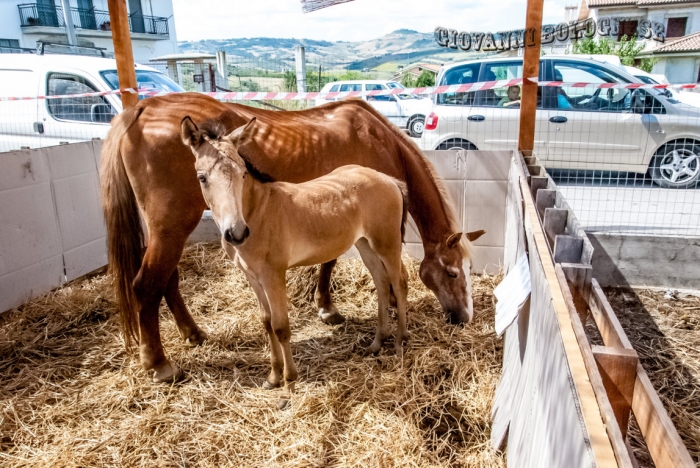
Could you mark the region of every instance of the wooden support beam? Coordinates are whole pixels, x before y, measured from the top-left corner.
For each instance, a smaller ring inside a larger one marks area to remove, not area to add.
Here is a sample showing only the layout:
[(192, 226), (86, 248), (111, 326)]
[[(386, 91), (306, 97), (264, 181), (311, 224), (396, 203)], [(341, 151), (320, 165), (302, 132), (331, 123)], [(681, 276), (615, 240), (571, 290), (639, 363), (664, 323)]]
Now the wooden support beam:
[(568, 287), (568, 282), (561, 265), (556, 264), (554, 269), (568, 309), (572, 327), (579, 345), (581, 353), (600, 411), (613, 451), (618, 467), (632, 468), (634, 456), (628, 449), (617, 421), (615, 413), (609, 399), (590, 344), (576, 309), (573, 298)]
[(549, 180), (547, 176), (531, 176), (529, 183), (531, 192), (533, 199), (536, 199), (537, 192), (542, 189), (547, 189)]
[(543, 219), (545, 209), (548, 208), (554, 207), (557, 193), (556, 189), (542, 189), (537, 192), (535, 204), (538, 215), (540, 220)]
[[(124, 90), (128, 88), (137, 89), (137, 84), (130, 32), (129, 21), (126, 4), (126, 0), (107, 0), (114, 48), (117, 65), (117, 72), (120, 89)], [(138, 94), (126, 92), (121, 95), (123, 108), (126, 109), (135, 105), (138, 103)]]
[[(693, 468), (695, 465), (653, 386), (643, 366), (639, 362), (636, 372), (636, 378), (632, 404), (632, 411), (636, 419), (655, 465), (659, 467), (670, 467)], [(606, 346), (628, 349), (633, 349), (631, 344), (597, 281), (594, 278), (591, 282), (591, 293), (589, 303), (589, 307)]]
[(555, 263), (580, 263), (583, 250), (583, 246), (584, 242), (582, 238), (565, 235), (556, 235), (554, 243), (553, 255)]
[(534, 151), (536, 117), (537, 93), (538, 84), (529, 82), (528, 78), (538, 77), (539, 69), (543, 7), (544, 0), (528, 0), (526, 10), (526, 26), (523, 65), (523, 84), (521, 98), (518, 147), (519, 151)]
[(626, 438), (631, 410), (639, 360), (636, 351), (622, 348), (613, 348), (602, 346), (591, 346), (604, 385), (623, 438)]
[(542, 167), (538, 165), (527, 165), (528, 173), (532, 176), (540, 176), (542, 172)]
[(585, 326), (587, 322), (589, 306), (588, 305), (591, 290), (592, 274), (592, 266), (580, 264), (562, 263), (561, 266), (566, 278), (573, 297), (575, 307), (582, 323)]
[(566, 210), (555, 208), (545, 208), (544, 212), (543, 225), (544, 230), (551, 248), (553, 248), (556, 236), (565, 234), (568, 215), (570, 213)]

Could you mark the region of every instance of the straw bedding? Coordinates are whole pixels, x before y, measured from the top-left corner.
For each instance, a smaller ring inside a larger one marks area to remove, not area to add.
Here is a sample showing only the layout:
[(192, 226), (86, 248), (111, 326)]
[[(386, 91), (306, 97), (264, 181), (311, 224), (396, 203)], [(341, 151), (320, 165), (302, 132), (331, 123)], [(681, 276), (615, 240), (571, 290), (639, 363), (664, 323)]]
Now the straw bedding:
[(75, 282), (4, 315), (0, 324), (0, 462), (4, 466), (161, 466), (377, 466), (469, 466), (504, 467), (504, 455), (491, 451), (489, 441), (491, 401), (500, 373), (503, 346), (493, 331), (492, 289), (499, 278), (474, 275), (475, 323), (467, 327), (446, 326), (435, 297), (419, 282), (416, 262), (407, 262), (410, 278), (409, 309), (409, 340), (403, 362), (393, 356), (393, 342), (386, 343), (379, 356), (362, 358), (361, 350), (371, 342), (376, 322), (376, 299), (371, 278), (359, 261), (340, 261), (335, 271), (333, 287), (337, 305), (348, 321), (336, 327), (321, 324), (312, 305), (315, 268), (296, 269), (288, 274), (294, 357), (300, 377), (290, 410), (276, 410), (280, 390), (265, 391), (261, 386), (269, 370), (269, 350), (253, 293), (241, 273), (222, 255), (219, 246), (194, 245), (187, 249), (181, 263), (181, 291), (197, 322), (210, 333), (210, 341), (194, 349), (181, 342), (168, 310), (161, 308), (161, 332), (167, 353), (186, 371), (186, 381), (172, 386), (152, 384), (135, 357), (126, 354), (119, 330), (117, 313), (108, 278), (102, 274)]
[[(700, 296), (670, 292), (641, 289), (630, 290), (612, 288), (604, 290), (630, 341), (640, 357), (641, 362), (695, 463), (700, 467)], [(653, 466), (636, 423), (630, 426), (631, 443), (641, 467)]]

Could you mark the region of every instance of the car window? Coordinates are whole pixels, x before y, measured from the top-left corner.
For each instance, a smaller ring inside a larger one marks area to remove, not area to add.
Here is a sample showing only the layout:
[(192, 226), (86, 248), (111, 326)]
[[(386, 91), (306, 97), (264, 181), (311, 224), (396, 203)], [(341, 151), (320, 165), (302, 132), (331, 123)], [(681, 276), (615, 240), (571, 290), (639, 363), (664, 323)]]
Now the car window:
[(342, 92), (361, 91), (361, 84), (344, 84), (340, 86), (340, 92)]
[(378, 95), (376, 96), (368, 96), (367, 99), (368, 101), (389, 102), (395, 102), (396, 100), (395, 96), (389, 95)]
[[(453, 85), (473, 83), (478, 81), (478, 77), (481, 63), (472, 63), (450, 69), (441, 77), (439, 85)], [(475, 93), (445, 93), (437, 95), (436, 103), (440, 105), (472, 105)]]
[[(148, 70), (136, 70), (136, 76), (138, 88), (158, 92), (184, 92), (183, 88), (166, 76), (161, 73)], [(111, 89), (117, 89), (119, 86), (118, 78), (116, 70), (107, 70), (100, 73)], [(144, 96), (140, 96), (142, 99)]]
[(381, 84), (365, 84), (365, 89), (366, 91), (383, 90), (387, 88), (383, 85)]
[[(76, 97), (49, 99), (46, 100), (48, 110), (51, 116), (58, 120), (107, 123), (111, 121), (114, 114), (113, 108), (103, 97), (97, 96), (90, 97)], [(47, 96), (89, 93), (98, 92), (97, 88), (84, 78), (80, 76), (62, 73), (49, 73), (47, 84)]]
[(339, 86), (337, 83), (336, 85), (334, 85), (330, 88), (329, 92), (338, 92)]
[[(479, 106), (494, 107), (501, 107), (515, 109), (519, 108), (520, 104), (520, 86), (512, 86), (508, 88), (489, 89), (477, 92), (475, 105)], [(515, 79), (522, 77), (522, 61), (515, 61), (511, 62), (485, 63), (482, 72), (482, 81), (491, 81)]]
[[(566, 110), (572, 110), (594, 112), (631, 112), (632, 100), (632, 90), (612, 88), (602, 89), (594, 86), (580, 87), (565, 86), (554, 88), (548, 92), (545, 101), (545, 107)], [(581, 62), (555, 61), (553, 65), (553, 80), (568, 83), (587, 83), (598, 84), (627, 82), (623, 78), (596, 65)]]
[(646, 84), (650, 84), (655, 85), (653, 84), (658, 84), (655, 80), (649, 77), (641, 75), (634, 76), (641, 81)]
[(390, 89), (398, 89), (396, 88), (403, 89), (404, 87), (404, 86), (397, 82), (387, 82), (386, 86), (387, 85)]

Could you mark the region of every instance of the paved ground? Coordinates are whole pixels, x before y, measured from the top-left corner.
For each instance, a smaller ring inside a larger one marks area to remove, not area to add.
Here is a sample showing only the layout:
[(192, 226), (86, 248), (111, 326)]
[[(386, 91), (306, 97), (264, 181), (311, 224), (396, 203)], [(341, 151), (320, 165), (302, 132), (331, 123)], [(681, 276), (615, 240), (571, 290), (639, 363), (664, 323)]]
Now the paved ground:
[(553, 173), (553, 178), (586, 230), (597, 232), (603, 231), (608, 232), (682, 236), (700, 236), (700, 188), (676, 190), (660, 188), (643, 176), (623, 173), (592, 171), (562, 171)]

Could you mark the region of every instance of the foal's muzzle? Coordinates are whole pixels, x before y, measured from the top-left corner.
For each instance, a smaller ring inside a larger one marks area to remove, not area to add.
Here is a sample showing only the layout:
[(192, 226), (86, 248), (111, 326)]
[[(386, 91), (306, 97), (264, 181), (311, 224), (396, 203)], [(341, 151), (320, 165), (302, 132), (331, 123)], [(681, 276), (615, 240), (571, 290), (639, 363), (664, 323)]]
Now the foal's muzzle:
[(235, 226), (227, 228), (224, 232), (224, 240), (228, 243), (235, 246), (243, 244), (250, 234), (248, 226), (243, 222), (238, 222)]

